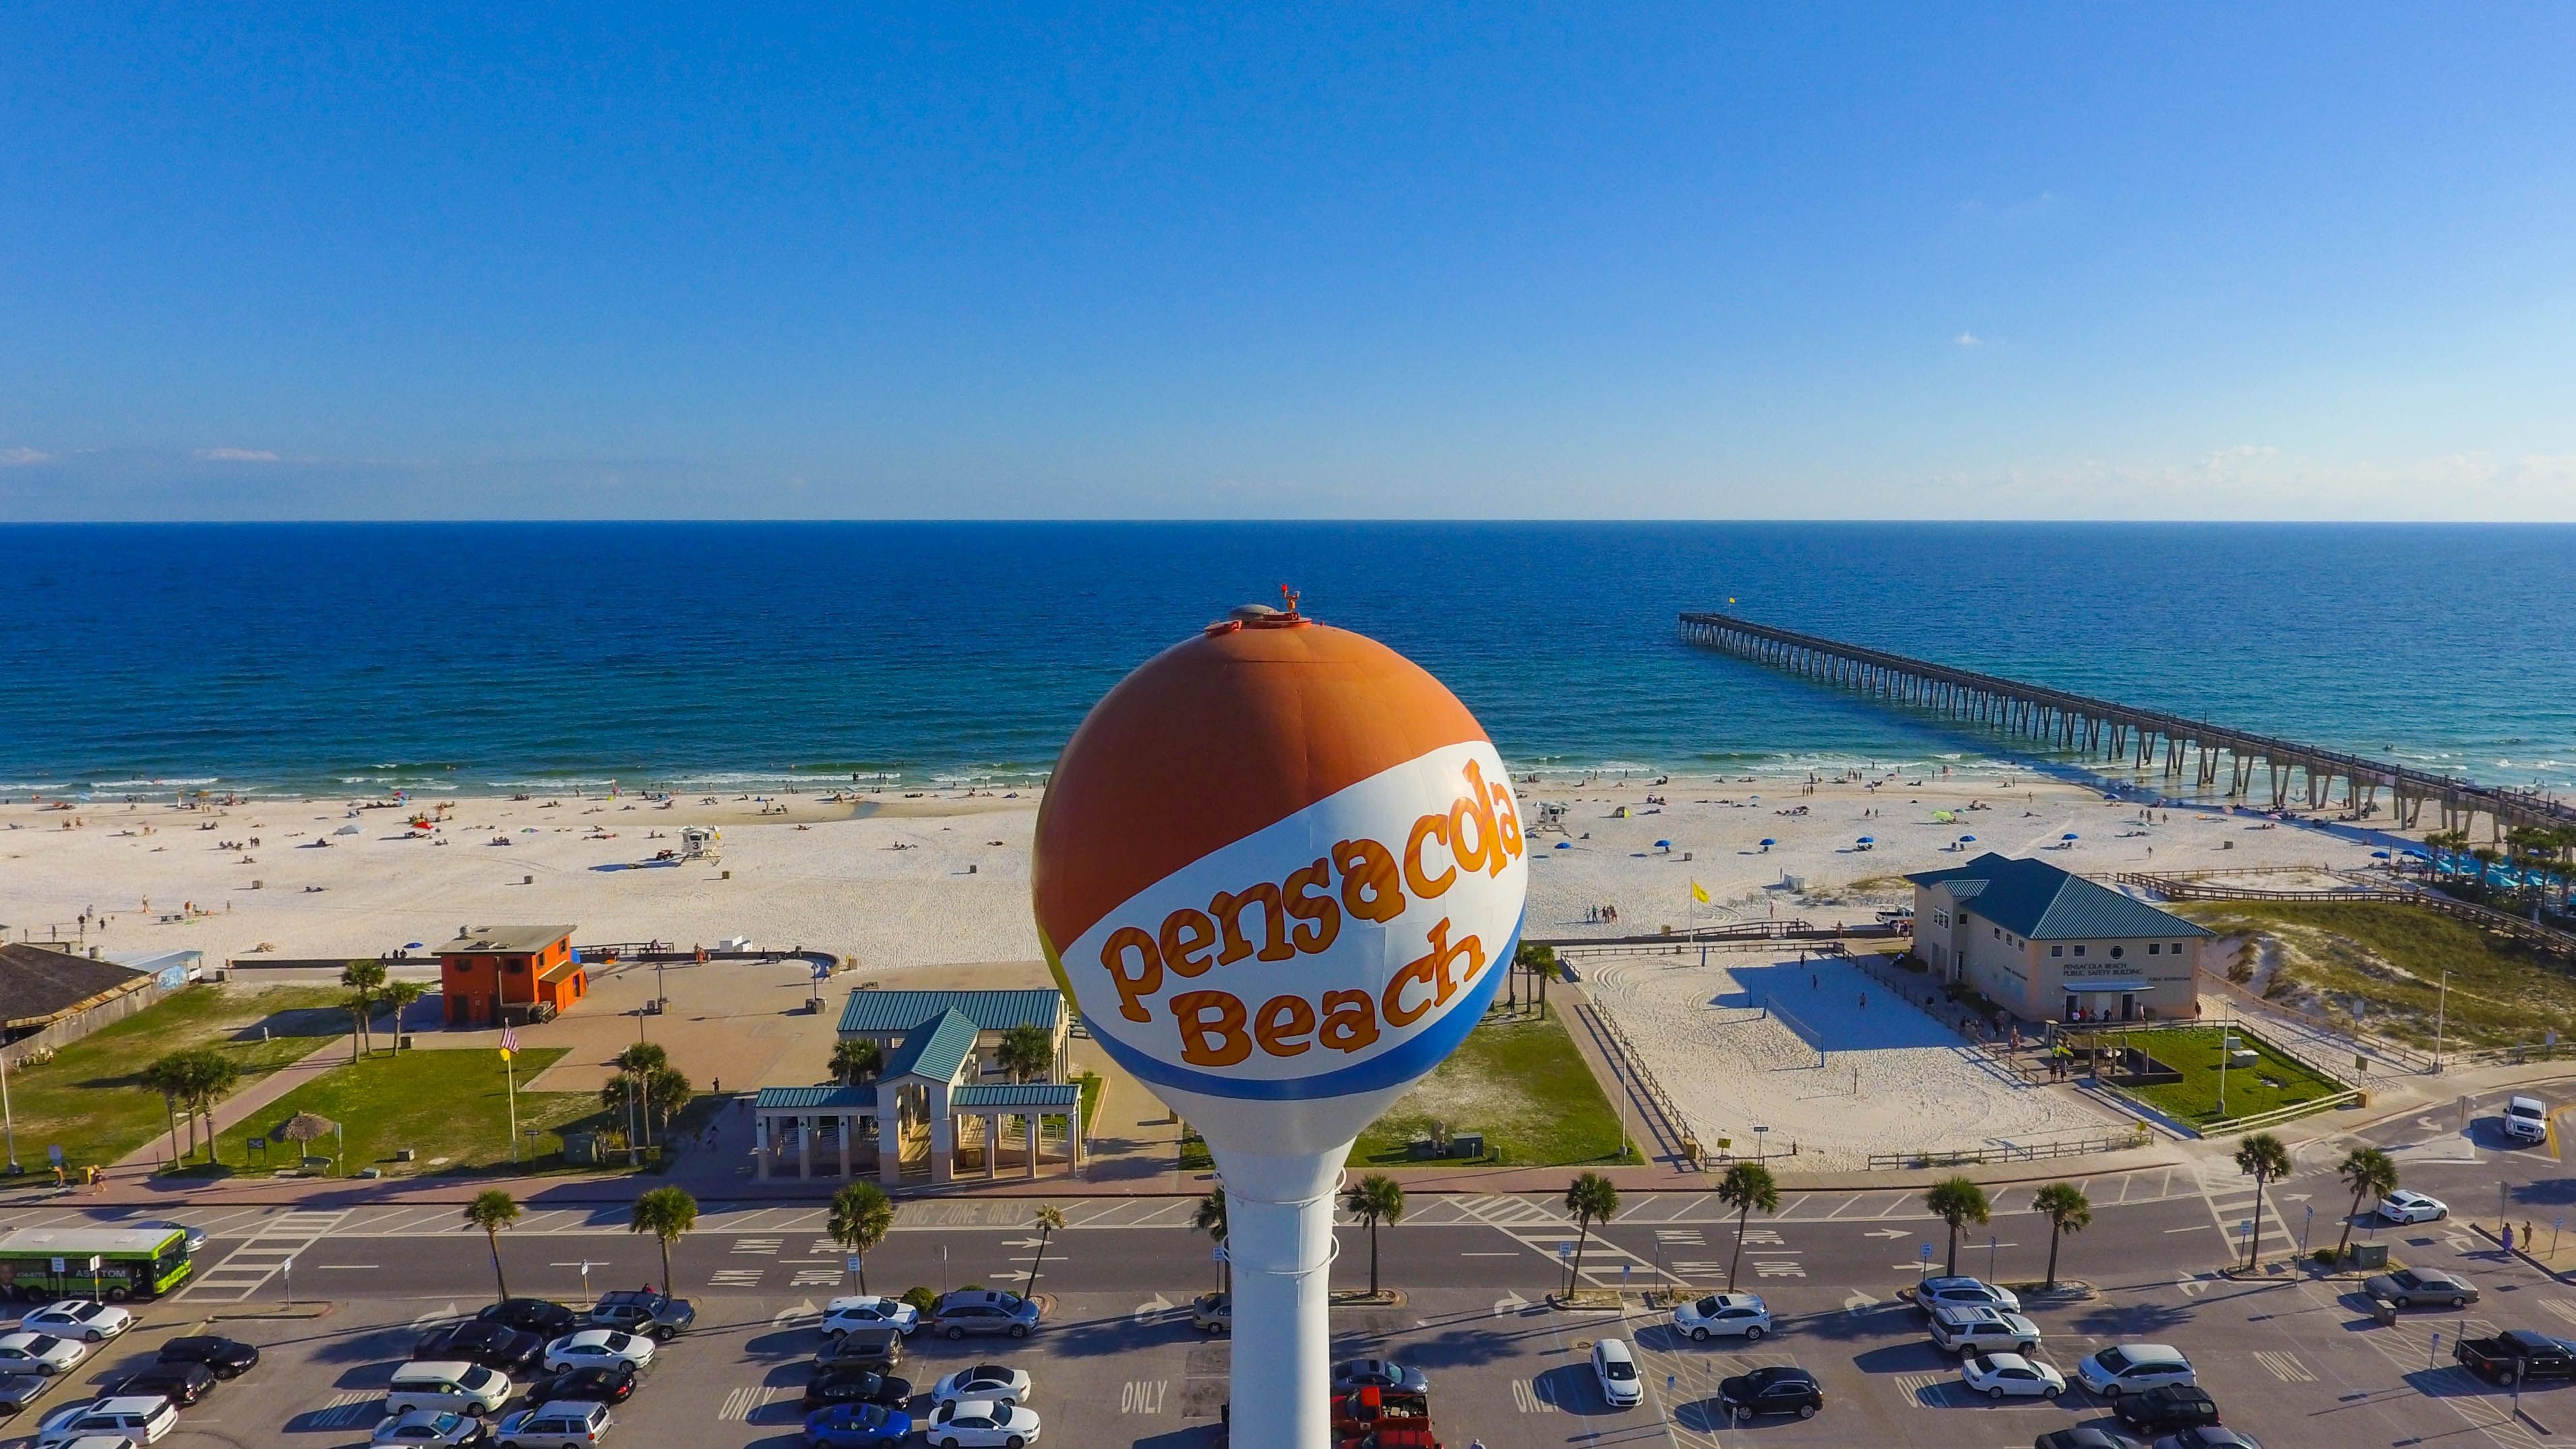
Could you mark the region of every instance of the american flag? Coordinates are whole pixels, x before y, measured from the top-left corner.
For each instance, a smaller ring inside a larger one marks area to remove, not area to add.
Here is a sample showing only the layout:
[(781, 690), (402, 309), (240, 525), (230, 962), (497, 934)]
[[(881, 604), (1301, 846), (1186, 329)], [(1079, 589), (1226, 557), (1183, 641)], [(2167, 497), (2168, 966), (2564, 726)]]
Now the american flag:
[(514, 1055), (519, 1049), (519, 1043), (512, 1026), (505, 1022), (502, 1027), (500, 1039), (500, 1050), (506, 1057)]

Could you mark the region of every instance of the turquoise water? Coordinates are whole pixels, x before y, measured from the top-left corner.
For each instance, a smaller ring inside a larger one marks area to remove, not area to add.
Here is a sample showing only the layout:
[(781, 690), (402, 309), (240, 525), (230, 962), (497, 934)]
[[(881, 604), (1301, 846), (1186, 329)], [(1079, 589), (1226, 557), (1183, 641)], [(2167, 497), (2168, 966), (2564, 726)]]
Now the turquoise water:
[(587, 783), (714, 788), (887, 773), (903, 781), (1040, 774), (1089, 703), (1134, 664), (1240, 602), (1275, 602), (1280, 582), (1303, 589), (1309, 614), (1379, 636), (1434, 670), (1474, 709), (1516, 767), (1754, 773), (1988, 757), (1992, 741), (1877, 709), (1678, 642), (1677, 611), (1727, 607), (1767, 622), (2501, 782), (2576, 788), (2576, 528), (2261, 525), (1565, 524), (588, 524), (1, 527), (0, 654), (11, 696), (0, 734), (0, 788), (123, 792), (175, 788), (329, 791), (407, 785), (456, 794)]

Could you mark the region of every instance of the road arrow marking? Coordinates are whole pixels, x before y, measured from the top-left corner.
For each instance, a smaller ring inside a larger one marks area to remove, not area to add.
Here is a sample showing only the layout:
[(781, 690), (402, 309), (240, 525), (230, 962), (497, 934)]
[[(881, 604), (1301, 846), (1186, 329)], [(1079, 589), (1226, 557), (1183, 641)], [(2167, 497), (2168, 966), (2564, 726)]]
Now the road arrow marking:
[(798, 1304), (774, 1314), (771, 1320), (773, 1327), (785, 1327), (800, 1320), (819, 1317), (820, 1309), (808, 1298), (799, 1300)]
[(1006, 1241), (1001, 1245), (1007, 1248), (1032, 1248), (1040, 1246), (1042, 1239), (1034, 1237), (1017, 1240)]
[(1518, 1315), (1528, 1307), (1528, 1300), (1508, 1289), (1504, 1296), (1494, 1301), (1493, 1308), (1493, 1317), (1505, 1317)]
[(1855, 1291), (1843, 1300), (1843, 1306), (1850, 1315), (1857, 1317), (1873, 1311), (1880, 1306), (1880, 1301), (1867, 1294)]
[(2207, 1291), (2208, 1284), (2200, 1278), (2185, 1271), (2177, 1277), (2176, 1286), (2186, 1297), (2195, 1297)]
[(420, 1330), (436, 1324), (454, 1320), (462, 1316), (459, 1307), (455, 1301), (449, 1301), (443, 1309), (420, 1315), (413, 1320), (411, 1326), (415, 1330)]
[(1176, 1306), (1158, 1293), (1154, 1297), (1136, 1307), (1131, 1316), (1132, 1321), (1141, 1321), (1171, 1310)]
[(1869, 1231), (1865, 1236), (1872, 1238), (1894, 1239), (1914, 1236), (1912, 1232), (1892, 1229), (1882, 1229)]

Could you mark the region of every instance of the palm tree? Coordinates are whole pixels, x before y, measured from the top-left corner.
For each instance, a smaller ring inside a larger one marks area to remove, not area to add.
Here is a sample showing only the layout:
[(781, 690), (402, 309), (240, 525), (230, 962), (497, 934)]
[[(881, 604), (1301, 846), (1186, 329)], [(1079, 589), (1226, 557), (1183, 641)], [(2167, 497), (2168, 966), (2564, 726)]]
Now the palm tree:
[[(174, 1168), (181, 1159), (177, 1129), (177, 1104), (186, 1091), (188, 1066), (185, 1053), (169, 1053), (152, 1061), (136, 1076), (139, 1085), (164, 1095), (170, 1138), (171, 1163)], [(191, 1115), (191, 1151), (193, 1147), (195, 1118)]]
[[(632, 1100), (637, 1110), (642, 1145), (650, 1145), (652, 1124), (649, 1079), (651, 1073), (668, 1067), (668, 1052), (658, 1044), (639, 1042), (625, 1048), (611, 1061), (631, 1084)], [(624, 1106), (628, 1099), (622, 1096), (617, 1102), (610, 1102), (603, 1088), (603, 1103), (613, 1110)]]
[(1580, 1279), (1581, 1265), (1588, 1246), (1589, 1228), (1596, 1220), (1603, 1223), (1611, 1221), (1619, 1208), (1619, 1197), (1614, 1184), (1598, 1173), (1584, 1172), (1570, 1184), (1563, 1201), (1565, 1210), (1577, 1217), (1579, 1233), (1578, 1247), (1567, 1283), (1567, 1294), (1571, 1294)]
[(1758, 1208), (1769, 1214), (1778, 1212), (1781, 1199), (1774, 1177), (1764, 1165), (1738, 1162), (1730, 1167), (1717, 1188), (1716, 1195), (1722, 1203), (1738, 1210), (1739, 1222), (1733, 1258), (1729, 1262), (1728, 1291), (1734, 1291), (1742, 1251), (1745, 1226), (1751, 1210)]
[(642, 1193), (631, 1206), (630, 1232), (652, 1234), (658, 1239), (663, 1265), (663, 1283), (666, 1290), (672, 1288), (670, 1258), (671, 1244), (694, 1227), (698, 1211), (697, 1203), (689, 1193), (675, 1186), (664, 1186)]
[(2079, 1187), (2071, 1183), (2060, 1182), (2046, 1185), (2034, 1196), (2033, 1209), (2050, 1219), (2052, 1230), (2046, 1282), (2051, 1290), (2056, 1287), (2059, 1240), (2062, 1234), (2082, 1231), (2091, 1224), (2092, 1215), (2088, 1197)]
[(2258, 1262), (2264, 1207), (2263, 1190), (2268, 1183), (2287, 1175), (2291, 1168), (2290, 1158), (2282, 1142), (2272, 1133), (2257, 1133), (2244, 1138), (2233, 1157), (2241, 1173), (2254, 1177), (2256, 1195), (2247, 1263), (2249, 1272)]
[(875, 1183), (851, 1182), (838, 1189), (831, 1202), (826, 1228), (831, 1239), (859, 1259), (858, 1284), (862, 1294), (867, 1292), (863, 1257), (882, 1243), (891, 1228), (895, 1209), (886, 1195)]
[(497, 1235), (500, 1230), (515, 1223), (521, 1215), (521, 1207), (511, 1194), (501, 1189), (489, 1189), (478, 1194), (464, 1210), (464, 1218), (470, 1224), (486, 1232), (496, 1279), (499, 1301), (508, 1299), (509, 1295), (497, 1245)]
[(2353, 1190), (2353, 1197), (2336, 1250), (2336, 1258), (2341, 1259), (2348, 1247), (2354, 1221), (2365, 1198), (2382, 1198), (2399, 1186), (2399, 1171), (2392, 1158), (2383, 1150), (2371, 1146), (2353, 1149), (2336, 1167), (2338, 1178)]
[[(1191, 1224), (1192, 1231), (1207, 1234), (1216, 1245), (1223, 1247), (1227, 1241), (1228, 1213), (1223, 1189), (1219, 1187), (1210, 1190), (1196, 1205)], [(1220, 1292), (1230, 1291), (1230, 1260), (1220, 1259)]]
[(687, 1104), (694, 1092), (693, 1084), (687, 1076), (674, 1067), (660, 1066), (643, 1075), (644, 1104), (653, 1117), (656, 1126), (666, 1126), (678, 1110)]
[(844, 1085), (857, 1085), (863, 1080), (875, 1076), (882, 1068), (885, 1058), (883, 1046), (873, 1039), (855, 1038), (835, 1041), (830, 1060), (830, 1072), (833, 1078)]
[(204, 1133), (210, 1162), (217, 1161), (217, 1141), (212, 1119), (212, 1106), (233, 1088), (241, 1076), (241, 1066), (231, 1058), (211, 1048), (200, 1048), (181, 1054), (187, 1059), (188, 1067), (184, 1077), (186, 1088), (184, 1099), (204, 1124)]
[(1537, 1014), (1544, 1019), (1546, 1013), (1546, 988), (1549, 981), (1560, 976), (1563, 968), (1551, 946), (1523, 942), (1515, 951), (1515, 962), (1528, 971), (1535, 978), (1537, 990)]
[(388, 971), (382, 961), (356, 960), (347, 963), (340, 976), (341, 985), (351, 988), (346, 1001), (353, 1015), (353, 1062), (361, 1049), (372, 1051), (371, 1017), (373, 1007), (387, 981)]
[(391, 1007), (396, 1041), (396, 1051), (400, 1050), (406, 1013), (411, 1006), (427, 994), (425, 983), (407, 980), (395, 980), (387, 983), (382, 992), (382, 998)]
[(1369, 1174), (1347, 1189), (1343, 1207), (1367, 1227), (1370, 1235), (1370, 1296), (1374, 1299), (1380, 1293), (1378, 1230), (1381, 1225), (1393, 1226), (1400, 1221), (1406, 1205), (1401, 1185), (1385, 1174)]
[(1024, 1290), (1023, 1298), (1034, 1296), (1034, 1279), (1038, 1276), (1053, 1231), (1065, 1229), (1066, 1219), (1063, 1210), (1054, 1204), (1040, 1204), (1030, 1225), (1039, 1230), (1041, 1235)]
[(1948, 1249), (1945, 1264), (1945, 1275), (1955, 1276), (1959, 1231), (1966, 1224), (1984, 1225), (1990, 1221), (1990, 1204), (1981, 1187), (1971, 1179), (1961, 1176), (1938, 1182), (1926, 1192), (1925, 1201), (1927, 1206), (1948, 1228)]
[(1025, 1082), (1046, 1074), (1054, 1060), (1054, 1042), (1050, 1033), (1040, 1026), (1024, 1023), (1005, 1030), (996, 1050), (996, 1060), (1016, 1081)]

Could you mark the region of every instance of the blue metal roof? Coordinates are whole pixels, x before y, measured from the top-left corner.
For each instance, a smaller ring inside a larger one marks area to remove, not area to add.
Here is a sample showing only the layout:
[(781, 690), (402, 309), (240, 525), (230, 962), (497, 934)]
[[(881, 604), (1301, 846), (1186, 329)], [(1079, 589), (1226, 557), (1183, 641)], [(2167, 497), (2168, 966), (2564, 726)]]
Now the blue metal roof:
[(1078, 1084), (1010, 1084), (1006, 1085), (971, 1085), (957, 1088), (951, 1095), (952, 1104), (959, 1108), (986, 1108), (1011, 1109), (1048, 1107), (1059, 1108), (1079, 1106), (1081, 1088)]
[(1060, 992), (1050, 989), (991, 990), (906, 990), (852, 989), (836, 1030), (842, 1035), (903, 1033), (945, 1012), (960, 1012), (980, 1030), (999, 1031), (1023, 1024), (1034, 1024), (1054, 1033), (1063, 1019), (1064, 1003)]
[(1959, 868), (1908, 875), (1908, 881), (1918, 886), (1950, 885), (1954, 898), (1974, 898), (1974, 914), (2026, 940), (2119, 939), (2214, 935), (2209, 929), (2042, 861), (1987, 853)]
[(816, 1111), (862, 1109), (873, 1114), (878, 1101), (874, 1086), (817, 1085), (761, 1088), (755, 1098), (755, 1109)]
[(959, 1011), (949, 1010), (914, 1026), (881, 1072), (883, 1077), (918, 1076), (944, 1082), (953, 1081), (975, 1047), (979, 1035), (976, 1023)]

